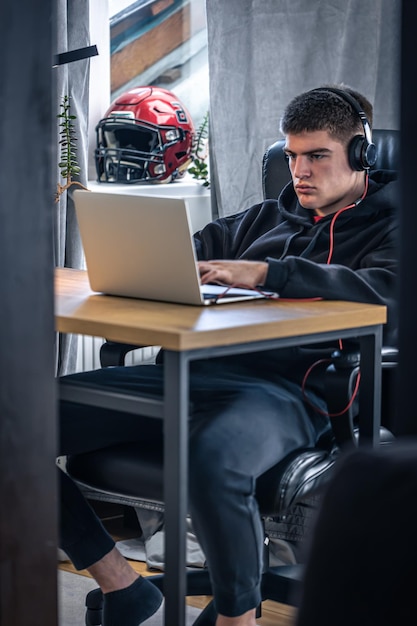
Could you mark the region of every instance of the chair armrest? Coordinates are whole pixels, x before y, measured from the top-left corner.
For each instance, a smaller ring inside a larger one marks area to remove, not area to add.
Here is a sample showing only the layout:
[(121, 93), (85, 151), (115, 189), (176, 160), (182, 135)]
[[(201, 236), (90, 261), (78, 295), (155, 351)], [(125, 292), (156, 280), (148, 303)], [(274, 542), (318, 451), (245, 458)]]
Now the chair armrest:
[(349, 409), (345, 410), (351, 400), (359, 371), (359, 361), (352, 358), (352, 362), (350, 366), (347, 359), (329, 365), (325, 373), (325, 390), (328, 413), (336, 443), (339, 447), (343, 447), (348, 444), (352, 444), (356, 445), (355, 428), (354, 422), (358, 412), (358, 404), (356, 400), (352, 404)]
[(106, 340), (100, 349), (100, 359), (101, 367), (122, 366), (125, 364), (125, 357), (127, 353), (133, 350), (145, 347), (140, 345), (126, 344), (108, 341)]
[[(355, 399), (348, 411), (342, 412), (349, 404), (354, 392), (356, 382), (360, 369), (360, 352), (355, 350), (335, 351), (332, 356), (332, 363), (327, 369), (325, 375), (325, 387), (326, 399), (332, 427), (336, 443), (340, 448), (349, 444), (357, 445), (358, 437), (358, 431), (356, 424), (358, 413), (358, 403)], [(384, 346), (381, 352), (381, 362), (383, 379), (388, 377), (384, 372), (396, 368), (398, 363), (398, 349), (394, 347)], [(392, 433), (387, 428), (381, 428), (381, 442), (385, 443), (393, 439)], [(388, 385), (392, 384), (392, 380), (387, 380)]]

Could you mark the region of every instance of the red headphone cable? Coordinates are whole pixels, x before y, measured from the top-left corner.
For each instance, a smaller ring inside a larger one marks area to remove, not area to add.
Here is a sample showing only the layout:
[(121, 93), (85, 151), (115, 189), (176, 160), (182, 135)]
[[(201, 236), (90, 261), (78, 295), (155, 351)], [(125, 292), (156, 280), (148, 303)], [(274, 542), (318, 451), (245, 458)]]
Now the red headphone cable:
[[(345, 414), (351, 407), (359, 389), (360, 379), (360, 370), (358, 374), (351, 399), (343, 410), (335, 414), (330, 414), (322, 410), (311, 402), (306, 393), (305, 386), (309, 375), (314, 367), (323, 362), (331, 362), (331, 359), (321, 359), (311, 365), (304, 376), (301, 387), (303, 396), (307, 403), (311, 406), (318, 412), (329, 417), (334, 417)], [(329, 235), (330, 239), (329, 246), (329, 253), (326, 263), (330, 265), (334, 250), (334, 232), (335, 222), (341, 213), (358, 205), (366, 196), (368, 190), (369, 180), (367, 172), (365, 178), (365, 186), (363, 194), (357, 201), (338, 210), (333, 216), (330, 224)], [(340, 350), (343, 350), (343, 343), (341, 339), (338, 340)]]

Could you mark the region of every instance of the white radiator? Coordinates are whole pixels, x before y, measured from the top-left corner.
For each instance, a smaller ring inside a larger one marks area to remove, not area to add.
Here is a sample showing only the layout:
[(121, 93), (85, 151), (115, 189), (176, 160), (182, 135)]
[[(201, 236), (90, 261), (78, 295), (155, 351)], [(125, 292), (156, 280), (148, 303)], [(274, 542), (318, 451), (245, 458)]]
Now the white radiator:
[[(81, 335), (78, 336), (77, 357), (76, 371), (78, 372), (101, 368), (99, 353), (100, 349), (105, 340), (100, 338)], [(159, 349), (157, 346), (150, 346), (132, 351), (127, 354), (125, 360), (125, 365), (133, 365), (153, 362)]]

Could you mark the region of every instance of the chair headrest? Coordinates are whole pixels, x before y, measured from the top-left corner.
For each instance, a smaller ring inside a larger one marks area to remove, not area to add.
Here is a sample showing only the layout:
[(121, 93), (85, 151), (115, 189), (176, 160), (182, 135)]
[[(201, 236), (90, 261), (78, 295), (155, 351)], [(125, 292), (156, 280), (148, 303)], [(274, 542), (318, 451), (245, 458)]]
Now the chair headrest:
[[(287, 162), (282, 151), (286, 140), (281, 139), (271, 145), (266, 151), (263, 158), (262, 169), (262, 182), (264, 199), (277, 198), (283, 188), (291, 179)], [(371, 169), (378, 169), (399, 170), (400, 142), (400, 131), (396, 130), (391, 130), (375, 129), (372, 134), (372, 138), (377, 147), (377, 160), (375, 164)]]

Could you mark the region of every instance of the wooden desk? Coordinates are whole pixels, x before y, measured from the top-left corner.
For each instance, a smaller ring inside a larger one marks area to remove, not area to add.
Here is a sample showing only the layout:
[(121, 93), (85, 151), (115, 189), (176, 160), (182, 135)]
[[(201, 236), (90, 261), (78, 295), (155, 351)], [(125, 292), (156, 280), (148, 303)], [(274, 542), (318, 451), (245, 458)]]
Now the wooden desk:
[(91, 292), (85, 271), (60, 268), (56, 272), (56, 331), (102, 337), (109, 340), (140, 345), (157, 345), (165, 348), (165, 377), (163, 402), (120, 393), (88, 389), (72, 384), (60, 384), (60, 398), (144, 414), (165, 420), (165, 440), (164, 459), (166, 542), (165, 626), (183, 626), (185, 619), (185, 523), (187, 509), (187, 459), (189, 361), (199, 358), (241, 353), (355, 337), (359, 339), (361, 352), (361, 442), (376, 443), (379, 437), (382, 327), (386, 320), (386, 308), (382, 306), (338, 301), (287, 302), (262, 300), (208, 307), (197, 307), (106, 296)]

